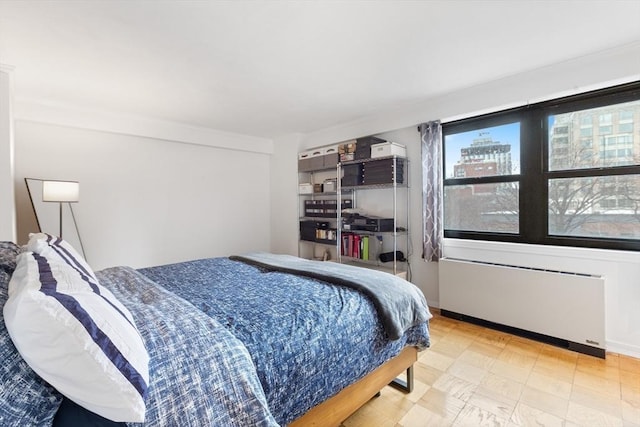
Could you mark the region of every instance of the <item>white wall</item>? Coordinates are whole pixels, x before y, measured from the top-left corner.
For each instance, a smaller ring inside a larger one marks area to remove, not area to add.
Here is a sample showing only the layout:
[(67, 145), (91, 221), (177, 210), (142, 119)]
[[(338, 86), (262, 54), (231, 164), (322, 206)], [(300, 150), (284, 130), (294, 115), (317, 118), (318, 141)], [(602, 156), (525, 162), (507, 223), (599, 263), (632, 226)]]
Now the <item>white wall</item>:
[(14, 149), (12, 107), (12, 101), (13, 97), (12, 88), (12, 76), (13, 68), (0, 63), (0, 240), (16, 241), (16, 236), (15, 205), (13, 181), (12, 181), (14, 170)]
[[(570, 60), (525, 73), (508, 77), (439, 97), (414, 105), (364, 118), (358, 121), (319, 131), (305, 136), (299, 145), (298, 150), (334, 143), (368, 135), (380, 135), (386, 139), (407, 145), (411, 166), (411, 207), (411, 237), (413, 245), (413, 281), (422, 289), (430, 304), (437, 307), (439, 298), (437, 264), (420, 261), (422, 235), (421, 216), (421, 192), (420, 151), (416, 125), (431, 120), (451, 120), (541, 101), (640, 79), (640, 42)], [(550, 269), (552, 264), (567, 262), (571, 268), (589, 268), (593, 274), (603, 274), (608, 277), (606, 293), (606, 318), (607, 346), (609, 350), (640, 357), (640, 333), (637, 326), (640, 322), (640, 287), (638, 283), (640, 272), (638, 253), (624, 253), (623, 258), (611, 251), (544, 247), (538, 254), (538, 263)], [(526, 245), (514, 245), (508, 252), (514, 263), (526, 262), (534, 249)], [(293, 191), (290, 195), (276, 194), (282, 203), (296, 210), (296, 195)], [(494, 243), (484, 243), (482, 249), (471, 254), (491, 253)], [(457, 242), (456, 251), (462, 251), (467, 244), (476, 249), (477, 242)], [(273, 189), (276, 193), (281, 190), (276, 180), (295, 179), (293, 171), (290, 178), (274, 177)], [(297, 239), (296, 223), (282, 229), (291, 230), (290, 240)], [(451, 247), (451, 240), (445, 243), (445, 254)], [(545, 249), (551, 256), (544, 256)]]
[(295, 134), (273, 139), (274, 149), (271, 159), (271, 252), (294, 255), (298, 254), (297, 230), (298, 224), (297, 196), (298, 192), (297, 183), (297, 148), (303, 136), (299, 134)]
[(117, 265), (147, 266), (205, 257), (226, 255), (254, 250), (270, 250), (270, 202), (269, 155), (130, 135), (35, 122), (30, 120), (16, 120), (15, 184), (17, 188), (19, 240), (23, 242), (35, 226), (24, 184), (24, 177), (50, 179), (75, 180), (80, 181), (80, 201), (74, 208), (89, 263), (96, 269)]

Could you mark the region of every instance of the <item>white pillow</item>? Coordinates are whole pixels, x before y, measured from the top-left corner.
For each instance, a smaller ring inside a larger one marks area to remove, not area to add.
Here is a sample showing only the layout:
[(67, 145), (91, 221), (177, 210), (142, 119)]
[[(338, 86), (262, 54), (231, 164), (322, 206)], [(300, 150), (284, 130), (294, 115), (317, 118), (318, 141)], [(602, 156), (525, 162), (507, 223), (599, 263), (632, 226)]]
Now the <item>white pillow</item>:
[(26, 246), (26, 250), (39, 254), (50, 260), (54, 260), (66, 263), (73, 268), (77, 270), (79, 274), (89, 277), (96, 283), (98, 282), (94, 272), (81, 255), (66, 241), (59, 237), (45, 233), (30, 233), (28, 242)]
[(146, 413), (145, 401), (149, 380), (148, 367), (149, 357), (129, 311), (105, 288), (99, 285), (92, 272), (87, 272), (52, 253), (49, 257), (32, 252), (25, 252), (18, 256), (16, 269), (9, 284), (9, 298), (4, 307), (4, 317), (7, 328), (15, 346), (32, 369), (64, 395), (92, 412), (114, 421), (125, 422), (143, 422)]
[(49, 264), (56, 264), (67, 265), (74, 270), (84, 284), (89, 285), (95, 293), (102, 296), (108, 304), (112, 305), (118, 310), (125, 315), (131, 324), (133, 324), (133, 318), (131, 314), (109, 290), (100, 286), (94, 272), (83, 257), (66, 241), (59, 237), (44, 233), (29, 233), (30, 238), (26, 246), (26, 251), (31, 251), (46, 258)]

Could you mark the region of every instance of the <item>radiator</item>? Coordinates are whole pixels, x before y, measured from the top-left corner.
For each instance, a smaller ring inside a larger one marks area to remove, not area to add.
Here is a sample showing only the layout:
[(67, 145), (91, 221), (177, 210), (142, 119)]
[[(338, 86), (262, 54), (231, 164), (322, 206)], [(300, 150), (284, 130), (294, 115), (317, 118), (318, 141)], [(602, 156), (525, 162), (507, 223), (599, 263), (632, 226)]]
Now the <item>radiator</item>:
[(443, 314), (468, 320), (479, 320), (518, 329), (565, 342), (566, 347), (578, 351), (604, 357), (605, 341), (605, 323), (604, 278), (600, 276), (488, 263), (448, 258), (443, 258), (439, 264), (439, 280), (440, 308)]

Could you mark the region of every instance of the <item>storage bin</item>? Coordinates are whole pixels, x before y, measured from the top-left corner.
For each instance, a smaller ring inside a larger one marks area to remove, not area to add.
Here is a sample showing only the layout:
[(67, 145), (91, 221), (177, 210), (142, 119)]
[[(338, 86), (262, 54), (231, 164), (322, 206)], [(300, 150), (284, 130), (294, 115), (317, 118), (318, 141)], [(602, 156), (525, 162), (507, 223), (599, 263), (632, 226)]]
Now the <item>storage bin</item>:
[(391, 156), (406, 157), (406, 146), (393, 142), (385, 142), (383, 143), (375, 144), (371, 146), (371, 158), (375, 158), (386, 157)]
[(336, 192), (337, 190), (337, 180), (335, 179), (328, 179), (324, 181), (323, 186), (323, 192)]
[(384, 159), (375, 160), (364, 163), (363, 176), (362, 184), (367, 185), (392, 184), (394, 181), (398, 184), (404, 184), (404, 159), (395, 159), (395, 169), (394, 166), (394, 159), (390, 158), (382, 158)]
[(323, 168), (327, 169), (336, 168), (339, 161), (339, 156), (338, 149), (339, 145), (332, 145), (334, 146), (327, 147), (323, 149)]
[(350, 141), (346, 141), (338, 146), (339, 158), (340, 162), (353, 161), (354, 159), (356, 147), (356, 143), (355, 139)]
[(307, 151), (299, 153), (298, 160), (298, 168), (299, 172), (307, 172), (316, 170), (320, 170), (324, 168), (324, 153), (322, 149), (314, 149), (316, 150)]
[(326, 229), (330, 226), (328, 222), (306, 221), (300, 221), (300, 232), (301, 240), (315, 241), (316, 237), (316, 229)]
[(312, 194), (314, 189), (313, 185), (310, 183), (300, 183), (299, 186), (299, 194)]
[(371, 136), (367, 137), (359, 138), (357, 140), (355, 152), (355, 160), (359, 160), (371, 158), (371, 146), (375, 144), (386, 142), (386, 141), (380, 138)]

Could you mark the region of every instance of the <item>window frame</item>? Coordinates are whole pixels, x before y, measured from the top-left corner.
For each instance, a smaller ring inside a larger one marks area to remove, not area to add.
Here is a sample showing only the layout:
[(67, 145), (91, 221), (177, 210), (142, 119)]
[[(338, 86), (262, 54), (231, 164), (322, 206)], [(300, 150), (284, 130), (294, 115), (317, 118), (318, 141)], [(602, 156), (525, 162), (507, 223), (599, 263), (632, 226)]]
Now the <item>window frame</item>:
[[(444, 238), (451, 238), (579, 247), (640, 251), (640, 239), (625, 239), (598, 237), (566, 236), (549, 234), (549, 184), (553, 179), (576, 178), (640, 174), (640, 165), (611, 166), (594, 168), (549, 170), (549, 116), (640, 100), (640, 81), (631, 83), (496, 112), (454, 121), (442, 124), (442, 147), (443, 189), (450, 185), (463, 185), (519, 181), (519, 230), (518, 234), (444, 229)], [(447, 134), (453, 134), (515, 122), (520, 122), (520, 173), (516, 175), (509, 175), (463, 178), (445, 177), (446, 148), (445, 139)], [(578, 131), (586, 125), (579, 123)], [(599, 120), (591, 126), (600, 126)]]

